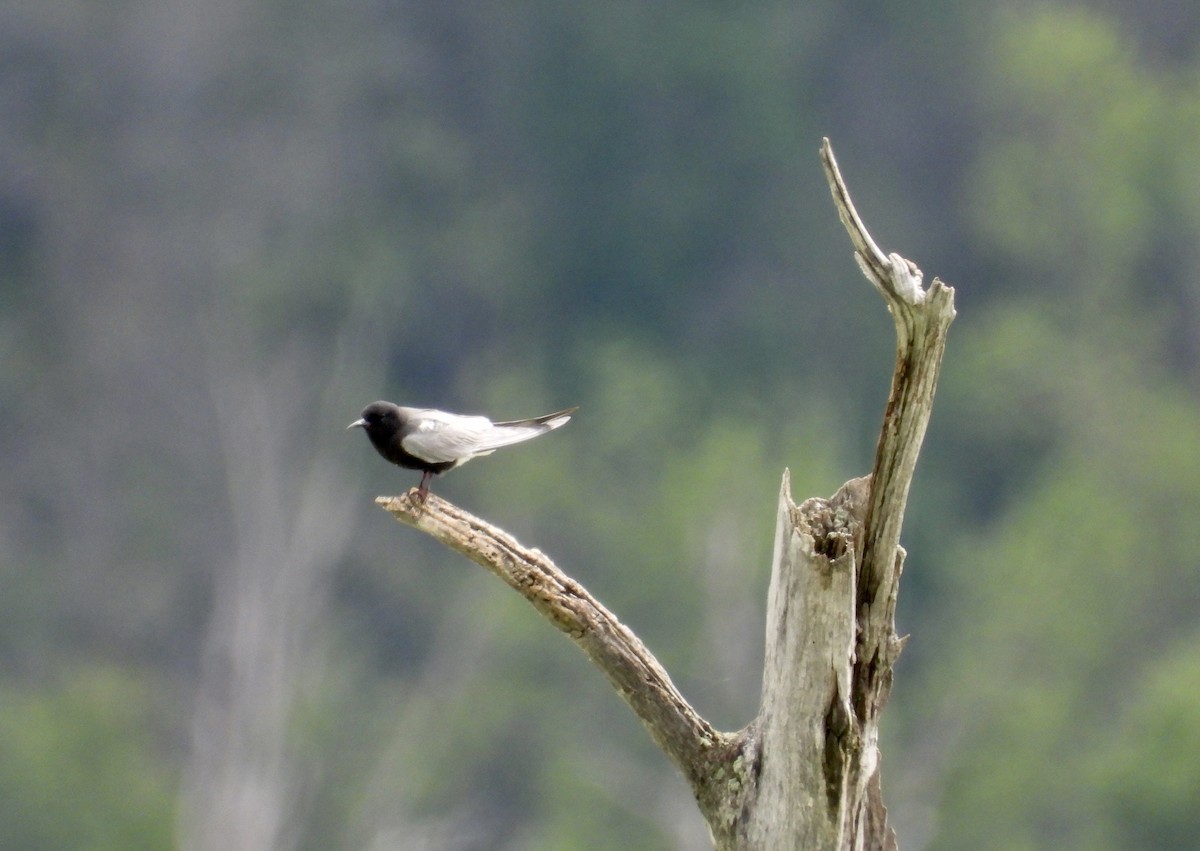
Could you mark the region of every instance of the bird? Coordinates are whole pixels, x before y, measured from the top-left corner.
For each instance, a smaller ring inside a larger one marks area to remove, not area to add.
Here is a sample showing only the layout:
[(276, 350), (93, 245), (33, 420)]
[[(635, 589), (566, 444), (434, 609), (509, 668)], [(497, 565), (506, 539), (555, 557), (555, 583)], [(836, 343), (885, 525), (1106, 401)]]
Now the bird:
[(427, 500), (430, 479), (461, 465), (474, 457), (491, 454), (496, 449), (535, 438), (566, 424), (577, 410), (577, 406), (530, 419), (494, 422), (483, 416), (461, 415), (430, 408), (403, 407), (387, 401), (376, 401), (363, 409), (359, 418), (348, 425), (347, 429), (362, 428), (379, 454), (388, 461), (404, 468), (423, 471), (417, 494), (421, 503)]

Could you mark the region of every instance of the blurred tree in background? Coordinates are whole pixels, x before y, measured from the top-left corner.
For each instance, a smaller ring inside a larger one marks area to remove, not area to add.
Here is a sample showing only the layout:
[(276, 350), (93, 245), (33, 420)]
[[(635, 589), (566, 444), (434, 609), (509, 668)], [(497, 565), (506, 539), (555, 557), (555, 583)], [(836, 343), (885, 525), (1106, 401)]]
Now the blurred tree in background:
[(579, 403), (571, 428), (447, 478), (440, 490), (556, 557), (647, 641), (708, 718), (733, 729), (750, 718), (757, 702), (769, 537), (780, 472), (791, 466), (797, 496), (825, 494), (868, 468), (891, 365), (891, 330), (854, 268), (820, 176), (816, 146), (828, 134), (879, 240), (957, 287), (960, 309), (910, 510), (901, 626), (911, 632), (885, 727), (885, 793), (903, 848), (1182, 848), (1200, 831), (1197, 690), (1200, 535), (1200, 160), (1200, 20), (1166, 3), (874, 4), (505, 4), (387, 0), (359, 4), (69, 0), (0, 6), (0, 440), (4, 448), (0, 617), (0, 845), (25, 848), (235, 847), (509, 849), (702, 848), (706, 839), (686, 789), (601, 680), (503, 588), (379, 513), (370, 498), (414, 485), (341, 429), (375, 397), (512, 418)]

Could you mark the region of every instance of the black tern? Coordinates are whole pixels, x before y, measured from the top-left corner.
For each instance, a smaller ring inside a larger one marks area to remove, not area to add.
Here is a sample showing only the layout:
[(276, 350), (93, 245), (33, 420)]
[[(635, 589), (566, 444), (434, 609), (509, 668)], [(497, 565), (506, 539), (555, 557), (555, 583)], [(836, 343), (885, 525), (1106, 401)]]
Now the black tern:
[(578, 407), (574, 407), (535, 418), (495, 423), (485, 417), (460, 415), (433, 409), (402, 407), (386, 401), (378, 401), (366, 406), (359, 418), (346, 428), (362, 427), (375, 448), (386, 460), (405, 468), (423, 471), (417, 494), (423, 503), (427, 497), (431, 477), (452, 469), (475, 457), (492, 453), (496, 449), (534, 438), (566, 424)]

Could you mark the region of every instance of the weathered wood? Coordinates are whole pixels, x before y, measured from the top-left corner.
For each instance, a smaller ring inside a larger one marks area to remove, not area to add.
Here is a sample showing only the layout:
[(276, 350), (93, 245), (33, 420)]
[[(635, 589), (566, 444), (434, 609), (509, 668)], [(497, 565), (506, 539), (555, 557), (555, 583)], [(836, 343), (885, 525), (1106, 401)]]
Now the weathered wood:
[(688, 779), (718, 850), (831, 849), (892, 851), (897, 845), (883, 803), (878, 746), (879, 720), (891, 689), (894, 664), (904, 643), (894, 633), (894, 618), (904, 552), (898, 543), (911, 479), (929, 419), (948, 328), (954, 317), (954, 291), (936, 279), (925, 291), (918, 267), (896, 254), (885, 255), (873, 241), (854, 208), (827, 139), (820, 154), (836, 207), (852, 242), (859, 267), (885, 299), (897, 330), (896, 366), (871, 476), (849, 481), (831, 498), (793, 502), (786, 470), (780, 494), (767, 614), (766, 646), (760, 711), (752, 723), (738, 733), (719, 732), (688, 704), (648, 648), (609, 611), (539, 551), (523, 547), (509, 535), (434, 495), (422, 505), (409, 494), (376, 500), (400, 520), (426, 532), (492, 572), (520, 593), (588, 656), (639, 717), (655, 741)]
[(771, 579), (768, 596), (766, 653), (760, 713), (748, 733), (747, 749), (759, 755), (755, 784), (748, 790), (746, 816), (739, 826), (736, 847), (758, 850), (776, 847), (842, 849), (849, 829), (843, 811), (851, 776), (849, 766), (862, 749), (851, 719), (852, 662), (856, 638), (856, 536), (865, 514), (866, 479), (851, 480), (832, 500), (808, 499), (799, 507), (792, 502), (789, 474), (785, 471), (779, 501)]

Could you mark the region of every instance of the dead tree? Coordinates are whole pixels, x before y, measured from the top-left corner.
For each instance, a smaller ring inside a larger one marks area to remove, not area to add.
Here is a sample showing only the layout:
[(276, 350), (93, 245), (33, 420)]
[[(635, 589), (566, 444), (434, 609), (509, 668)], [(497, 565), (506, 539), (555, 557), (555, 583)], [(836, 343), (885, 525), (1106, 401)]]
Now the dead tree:
[(398, 519), (427, 533), (497, 575), (581, 648), (643, 722), (653, 739), (687, 777), (717, 849), (894, 849), (896, 844), (882, 799), (878, 741), (879, 719), (892, 685), (893, 666), (904, 642), (894, 633), (894, 616), (904, 552), (898, 543), (909, 487), (930, 414), (947, 330), (955, 315), (953, 290), (936, 279), (924, 290), (920, 269), (897, 254), (885, 255), (869, 236), (853, 205), (827, 139), (820, 153), (837, 211), (851, 239), (859, 267), (885, 299), (898, 333), (895, 371), (871, 475), (848, 482), (832, 497), (793, 502), (787, 470), (783, 473), (768, 599), (766, 646), (761, 705), (757, 717), (740, 732), (718, 731), (692, 708), (645, 645), (602, 604), (538, 550), (522, 546), (513, 537), (434, 495), (423, 505), (410, 493), (376, 500)]

